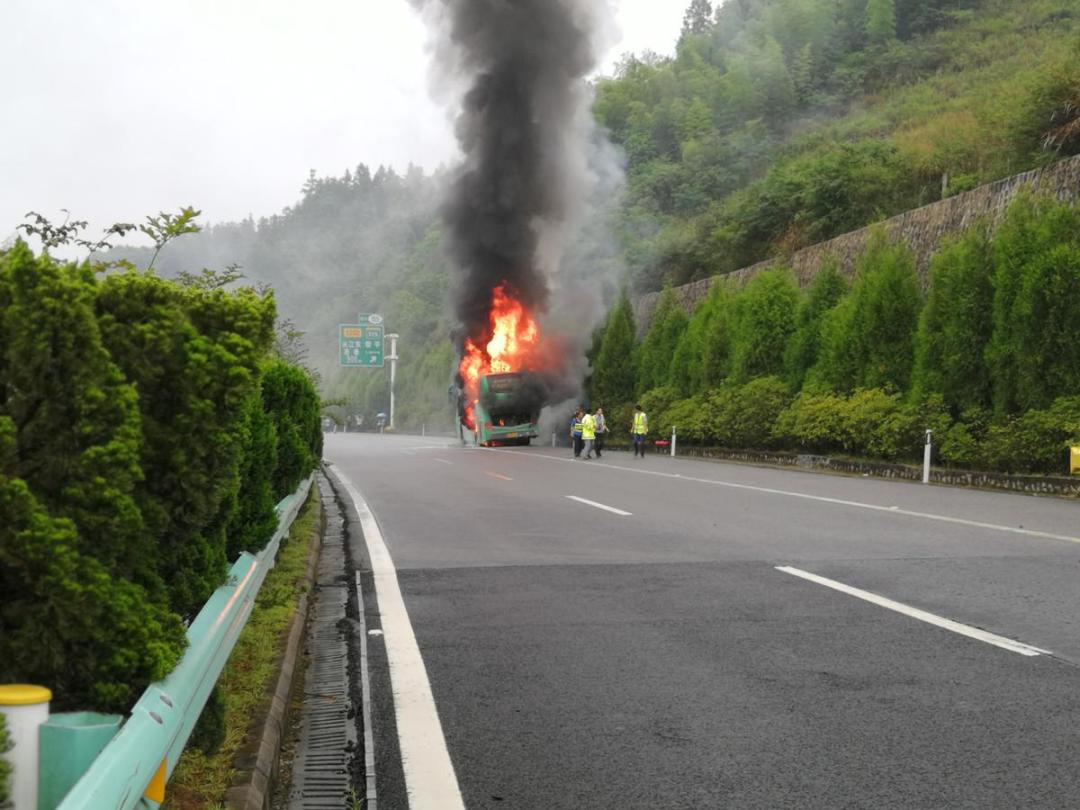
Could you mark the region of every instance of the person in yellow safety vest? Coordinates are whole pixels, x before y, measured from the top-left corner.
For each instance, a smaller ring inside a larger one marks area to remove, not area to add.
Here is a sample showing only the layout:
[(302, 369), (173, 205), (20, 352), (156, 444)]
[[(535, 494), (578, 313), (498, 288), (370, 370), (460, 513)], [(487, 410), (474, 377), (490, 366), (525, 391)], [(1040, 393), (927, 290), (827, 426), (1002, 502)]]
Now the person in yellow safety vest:
[(635, 457), (640, 456), (643, 458), (645, 454), (645, 439), (648, 432), (648, 422), (647, 417), (640, 404), (636, 404), (631, 431), (634, 448)]
[(585, 453), (584, 458), (588, 460), (592, 459), (592, 452), (596, 434), (595, 430), (596, 426), (594, 415), (586, 411), (582, 419), (582, 437), (584, 444)]

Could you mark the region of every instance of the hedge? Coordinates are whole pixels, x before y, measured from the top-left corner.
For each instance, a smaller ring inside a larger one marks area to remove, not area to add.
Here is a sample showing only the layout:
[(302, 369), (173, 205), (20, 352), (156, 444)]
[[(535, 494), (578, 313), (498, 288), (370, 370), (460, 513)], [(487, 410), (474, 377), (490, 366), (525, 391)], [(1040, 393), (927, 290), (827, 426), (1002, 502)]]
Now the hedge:
[(698, 397), (674, 400), (667, 389), (657, 403), (667, 402), (663, 409), (649, 414), (658, 436), (666, 436), (675, 424), (680, 442), (740, 449), (776, 448), (815, 453), (833, 453), (888, 460), (919, 460), (922, 456), (926, 429), (932, 429), (938, 460), (950, 466), (1016, 473), (1063, 473), (1068, 446), (1080, 443), (1080, 397), (1058, 398), (1049, 409), (1035, 410), (996, 424), (985, 410), (970, 410), (954, 421), (939, 394), (914, 402), (905, 401), (900, 395), (880, 389), (859, 389), (847, 395), (824, 391), (804, 391), (792, 399), (784, 382), (774, 377), (764, 377), (741, 386), (725, 385)]
[(241, 550), (262, 547), (275, 527), (274, 502), (316, 464), (321, 454), (318, 395), (303, 372), (272, 359), (275, 304), (272, 295), (245, 288), (229, 291), (174, 282), (133, 270), (100, 277), (86, 266), (59, 262), (18, 242), (0, 257), (0, 507), (0, 680), (38, 682), (53, 688), (56, 708), (124, 711), (147, 684), (164, 676), (184, 652), (184, 625), (226, 576), (228, 562)]

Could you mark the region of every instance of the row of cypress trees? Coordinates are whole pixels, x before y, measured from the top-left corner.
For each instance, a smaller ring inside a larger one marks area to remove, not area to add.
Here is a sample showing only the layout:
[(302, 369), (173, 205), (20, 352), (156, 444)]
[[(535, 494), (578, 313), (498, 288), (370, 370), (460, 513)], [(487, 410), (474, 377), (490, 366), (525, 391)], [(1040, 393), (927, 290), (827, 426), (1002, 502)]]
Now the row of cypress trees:
[[(715, 391), (768, 377), (775, 379), (793, 407), (830, 394), (833, 402), (848, 402), (860, 392), (879, 391), (896, 407), (925, 411), (929, 403), (941, 414), (933, 426), (954, 432), (966, 449), (945, 460), (977, 466), (988, 462), (970, 447), (995, 432), (1000, 447), (1006, 429), (1019, 430), (1036, 418), (1061, 422), (1030, 441), (1063, 442), (1080, 428), (1072, 425), (1073, 406), (1060, 400), (1080, 396), (1080, 341), (1076, 341), (1076, 315), (1080, 310), (1080, 208), (1051, 199), (1022, 195), (1013, 203), (996, 231), (980, 223), (950, 241), (932, 258), (928, 288), (924, 295), (912, 252), (877, 233), (860, 258), (851, 284), (828, 261), (805, 290), (799, 290), (790, 271), (782, 267), (761, 273), (740, 289), (720, 279), (690, 316), (685, 313), (672, 290), (664, 291), (644, 339), (635, 342), (632, 307), (624, 295), (594, 339), (590, 390), (593, 400), (610, 406), (644, 398), (663, 411), (678, 404), (685, 415)], [(1047, 464), (1019, 458), (997, 451), (992, 466), (1004, 469), (1034, 469)], [(766, 443), (800, 449), (800, 435), (779, 431), (768, 435)], [(1035, 454), (1053, 467), (1062, 454), (1056, 444)], [(704, 431), (701, 440), (720, 443), (724, 431)]]
[(148, 272), (96, 273), (90, 266), (59, 262), (20, 243), (0, 256), (0, 593), (0, 681), (36, 681), (53, 689), (58, 707), (124, 711), (147, 684), (166, 675), (185, 647), (184, 626), (226, 576), (228, 559), (264, 545), (276, 524), (274, 503), (297, 486), (322, 456), (318, 396), (306, 373), (273, 357), (275, 311), (273, 295), (246, 288), (234, 291), (166, 280)]

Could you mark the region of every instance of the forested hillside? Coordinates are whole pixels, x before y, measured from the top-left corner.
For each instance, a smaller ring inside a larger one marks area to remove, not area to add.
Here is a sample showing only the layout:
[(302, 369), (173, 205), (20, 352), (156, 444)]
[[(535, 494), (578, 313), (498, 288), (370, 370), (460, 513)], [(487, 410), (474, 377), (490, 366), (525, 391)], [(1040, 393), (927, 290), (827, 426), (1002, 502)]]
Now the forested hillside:
[(1076, 33), (1080, 10), (1069, 0), (729, 0), (714, 12), (708, 0), (692, 0), (674, 58), (646, 55), (625, 59), (614, 78), (599, 82), (595, 113), (628, 155), (628, 187), (620, 218), (620, 235), (635, 288), (642, 291), (722, 273), (838, 235), (881, 218), (1080, 151), (1080, 74)]

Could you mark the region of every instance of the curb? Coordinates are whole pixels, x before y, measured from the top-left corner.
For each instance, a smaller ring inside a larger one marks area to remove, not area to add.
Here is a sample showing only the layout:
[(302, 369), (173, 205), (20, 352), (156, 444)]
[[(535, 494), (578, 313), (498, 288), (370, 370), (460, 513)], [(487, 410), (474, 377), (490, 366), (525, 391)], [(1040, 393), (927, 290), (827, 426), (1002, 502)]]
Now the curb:
[(237, 750), (233, 763), (235, 774), (232, 784), (225, 794), (225, 806), (233, 810), (269, 810), (273, 786), (276, 781), (281, 743), (288, 727), (289, 704), (308, 614), (309, 596), (313, 586), (325, 527), (325, 518), (317, 488), (313, 488), (317, 535), (309, 550), (305, 572), (301, 581), (304, 589), (288, 627), (277, 640), (281, 653), (275, 661), (274, 670), (268, 685), (268, 695), (256, 711), (247, 731), (245, 743)]
[[(723, 448), (680, 445), (675, 457), (764, 468), (775, 468), (821, 474), (918, 482), (922, 481), (922, 467), (904, 463), (838, 458), (825, 455), (804, 454), (787, 451), (732, 450)], [(1026, 474), (1012, 474), (931, 467), (930, 482), (942, 486), (994, 492), (1009, 492), (1034, 496), (1048, 496), (1074, 500), (1080, 497), (1080, 477)], [(605, 451), (629, 451), (630, 446), (616, 443), (605, 446)], [(666, 451), (656, 455), (668, 456)]]

